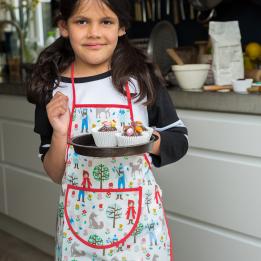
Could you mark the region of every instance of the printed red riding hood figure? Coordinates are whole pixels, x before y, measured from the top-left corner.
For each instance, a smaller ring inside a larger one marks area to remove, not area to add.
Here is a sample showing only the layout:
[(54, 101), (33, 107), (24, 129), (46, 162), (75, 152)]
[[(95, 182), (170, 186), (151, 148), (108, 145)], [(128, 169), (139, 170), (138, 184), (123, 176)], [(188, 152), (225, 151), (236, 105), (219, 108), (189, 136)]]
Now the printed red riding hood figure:
[(130, 220), (129, 221), (128, 225), (129, 224), (133, 224), (133, 219), (135, 219), (136, 213), (136, 211), (134, 207), (134, 201), (132, 200), (128, 200), (128, 208), (126, 214), (126, 219)]

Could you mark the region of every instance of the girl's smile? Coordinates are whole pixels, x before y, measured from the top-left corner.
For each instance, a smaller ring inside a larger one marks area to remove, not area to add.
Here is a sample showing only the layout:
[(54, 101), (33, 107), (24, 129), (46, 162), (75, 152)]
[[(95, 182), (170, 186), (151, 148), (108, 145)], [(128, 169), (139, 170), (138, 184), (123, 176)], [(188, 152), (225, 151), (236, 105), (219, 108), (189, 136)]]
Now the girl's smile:
[(105, 46), (105, 44), (97, 43), (89, 43), (87, 44), (83, 44), (83, 46), (89, 48), (87, 49), (98, 50), (104, 46)]

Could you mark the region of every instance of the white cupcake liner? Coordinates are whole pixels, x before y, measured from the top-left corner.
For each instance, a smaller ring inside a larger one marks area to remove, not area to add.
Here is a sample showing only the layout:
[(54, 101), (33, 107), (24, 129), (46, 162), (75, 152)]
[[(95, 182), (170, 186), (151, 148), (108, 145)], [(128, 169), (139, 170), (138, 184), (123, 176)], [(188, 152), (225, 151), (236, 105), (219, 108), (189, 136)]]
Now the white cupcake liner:
[(142, 133), (144, 133), (148, 134), (149, 138), (148, 136), (148, 141), (149, 141), (153, 133), (154, 129), (150, 127), (145, 127), (147, 130)]
[(117, 131), (110, 131), (102, 132), (97, 130), (99, 129), (95, 128), (91, 130), (92, 136), (93, 134), (94, 141), (97, 147), (115, 147), (117, 146), (116, 133), (120, 133), (116, 130)]
[(123, 133), (116, 133), (116, 137), (118, 146), (123, 147), (132, 146), (142, 144), (144, 144), (148, 142), (150, 138), (148, 134), (145, 133), (140, 136), (125, 136), (121, 134)]

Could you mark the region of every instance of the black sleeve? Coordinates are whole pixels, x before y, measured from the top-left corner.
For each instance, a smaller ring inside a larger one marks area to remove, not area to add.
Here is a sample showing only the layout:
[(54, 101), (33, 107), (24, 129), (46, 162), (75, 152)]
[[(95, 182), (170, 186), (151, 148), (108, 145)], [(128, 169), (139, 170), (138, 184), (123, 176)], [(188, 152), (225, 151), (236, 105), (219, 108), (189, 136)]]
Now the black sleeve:
[(178, 118), (175, 107), (173, 103), (166, 87), (160, 87), (157, 91), (157, 96), (155, 104), (148, 109), (149, 125), (155, 127), (158, 132), (160, 132), (161, 139), (160, 150), (160, 155), (156, 156), (156, 155), (151, 154), (153, 166), (160, 167), (172, 163), (178, 160), (183, 157), (186, 153), (188, 149), (187, 129), (181, 120)]
[(41, 105), (37, 104), (35, 110), (35, 121), (34, 132), (38, 133), (39, 134), (41, 139), (41, 143), (39, 149), (39, 157), (40, 155), (42, 162), (44, 158), (44, 157), (48, 150), (51, 142), (51, 139), (53, 131), (52, 127), (49, 122), (45, 105)]

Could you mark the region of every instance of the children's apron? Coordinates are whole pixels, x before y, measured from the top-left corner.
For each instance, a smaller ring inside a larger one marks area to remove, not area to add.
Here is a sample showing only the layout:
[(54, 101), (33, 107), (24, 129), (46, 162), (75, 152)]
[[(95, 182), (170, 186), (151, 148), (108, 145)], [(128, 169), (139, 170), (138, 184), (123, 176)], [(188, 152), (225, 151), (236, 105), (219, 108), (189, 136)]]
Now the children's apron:
[[(66, 168), (62, 183), (62, 191), (60, 198), (58, 212), (56, 254), (56, 260), (69, 261), (105, 260), (118, 261), (158, 260), (162, 261), (173, 260), (171, 240), (167, 225), (161, 200), (161, 191), (154, 178), (147, 155), (138, 155), (125, 157), (105, 158), (99, 158), (82, 156), (75, 153), (73, 147), (68, 144)], [(74, 78), (74, 70), (72, 65), (72, 83), (73, 101), (69, 129), (69, 138), (82, 134), (94, 127), (99, 127), (102, 123), (101, 113), (108, 121), (115, 120), (119, 129), (124, 124), (130, 124), (133, 119), (131, 96), (128, 84), (126, 84), (126, 104), (81, 104), (76, 101)]]

